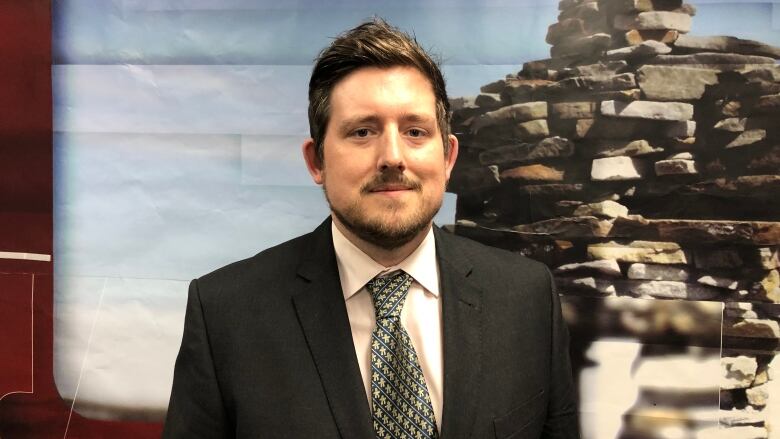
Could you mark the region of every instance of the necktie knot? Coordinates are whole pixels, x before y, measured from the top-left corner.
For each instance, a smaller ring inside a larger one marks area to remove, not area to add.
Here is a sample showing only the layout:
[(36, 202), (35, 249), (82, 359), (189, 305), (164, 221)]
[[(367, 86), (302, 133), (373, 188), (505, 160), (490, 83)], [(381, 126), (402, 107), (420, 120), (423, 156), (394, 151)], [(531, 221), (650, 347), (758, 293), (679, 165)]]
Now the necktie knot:
[(371, 295), (375, 310), (377, 320), (385, 318), (400, 318), (401, 312), (410, 287), (412, 283), (413, 279), (410, 275), (400, 270), (395, 273), (384, 277), (376, 277), (367, 283), (366, 287)]

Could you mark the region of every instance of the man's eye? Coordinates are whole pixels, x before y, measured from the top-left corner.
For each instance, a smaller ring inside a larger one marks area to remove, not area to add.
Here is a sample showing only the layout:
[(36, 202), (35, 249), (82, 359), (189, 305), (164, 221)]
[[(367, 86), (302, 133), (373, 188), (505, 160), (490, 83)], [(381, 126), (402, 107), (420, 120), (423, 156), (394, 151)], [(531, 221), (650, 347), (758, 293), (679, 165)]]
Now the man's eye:
[(414, 128), (413, 128), (409, 130), (408, 133), (411, 137), (421, 137), (425, 135), (425, 132), (422, 130)]
[(359, 129), (354, 131), (353, 134), (354, 136), (359, 137), (367, 137), (369, 134), (369, 130), (364, 128), (363, 129)]

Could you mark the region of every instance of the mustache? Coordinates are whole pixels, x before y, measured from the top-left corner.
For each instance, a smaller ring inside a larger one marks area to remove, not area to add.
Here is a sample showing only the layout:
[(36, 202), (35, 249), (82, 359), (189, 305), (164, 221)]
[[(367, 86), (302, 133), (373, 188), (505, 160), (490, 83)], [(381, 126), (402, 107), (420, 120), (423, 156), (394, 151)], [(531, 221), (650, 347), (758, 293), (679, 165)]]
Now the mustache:
[(395, 170), (382, 172), (376, 175), (368, 182), (361, 187), (361, 193), (368, 193), (389, 185), (397, 185), (407, 189), (418, 191), (422, 188), (421, 183), (408, 177), (401, 172)]

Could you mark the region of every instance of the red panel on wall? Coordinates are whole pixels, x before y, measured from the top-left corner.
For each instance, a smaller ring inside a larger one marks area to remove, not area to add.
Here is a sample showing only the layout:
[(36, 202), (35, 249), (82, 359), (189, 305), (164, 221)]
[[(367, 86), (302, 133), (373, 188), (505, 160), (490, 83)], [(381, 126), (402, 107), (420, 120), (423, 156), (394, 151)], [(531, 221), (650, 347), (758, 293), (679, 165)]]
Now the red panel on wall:
[[(0, 402), (0, 436), (4, 439), (37, 439), (62, 438), (67, 430), (66, 438), (78, 438), (83, 439), (111, 437), (115, 439), (130, 439), (159, 438), (162, 425), (136, 422), (110, 422), (89, 420), (70, 412), (70, 405), (60, 398), (53, 379), (53, 293), (52, 275), (36, 275), (34, 289), (34, 394), (10, 394)], [(19, 357), (11, 357), (13, 362), (18, 362)]]
[(33, 353), (32, 338), (32, 289), (33, 275), (27, 274), (5, 274), (0, 276), (0, 322), (4, 322), (0, 326), (0, 358), (20, 360), (27, 358), (27, 361), (17, 361), (3, 362), (3, 371), (0, 375), (0, 397), (18, 392), (32, 392), (32, 357)]
[(92, 421), (71, 412), (69, 403), (62, 400), (55, 386), (53, 375), (53, 283), (51, 262), (24, 260), (25, 254), (52, 255), (52, 110), (51, 85), (51, 0), (0, 0), (0, 154), (0, 251), (17, 253), (0, 258), (0, 291), (0, 358), (2, 362), (0, 377), (0, 397), (9, 392), (33, 392), (8, 394), (0, 400), (0, 435), (3, 439), (98, 438), (110, 437), (117, 439), (158, 438), (161, 432), (161, 424)]

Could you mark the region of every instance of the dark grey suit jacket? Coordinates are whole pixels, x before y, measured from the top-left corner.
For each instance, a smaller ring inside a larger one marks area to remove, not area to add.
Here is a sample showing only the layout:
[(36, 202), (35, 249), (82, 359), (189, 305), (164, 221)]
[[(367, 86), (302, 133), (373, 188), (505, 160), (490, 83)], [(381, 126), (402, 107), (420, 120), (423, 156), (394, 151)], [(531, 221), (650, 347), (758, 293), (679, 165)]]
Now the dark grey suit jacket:
[[(191, 282), (182, 343), (176, 362), (173, 386), (163, 438), (271, 438), (366, 439), (374, 437), (370, 411), (358, 366), (332, 244), (331, 225), (328, 219), (315, 231), (225, 267)], [(579, 438), (575, 398), (568, 353), (568, 336), (548, 269), (544, 265), (506, 251), (494, 249), (434, 228), (441, 283), (444, 369), (442, 438)]]

